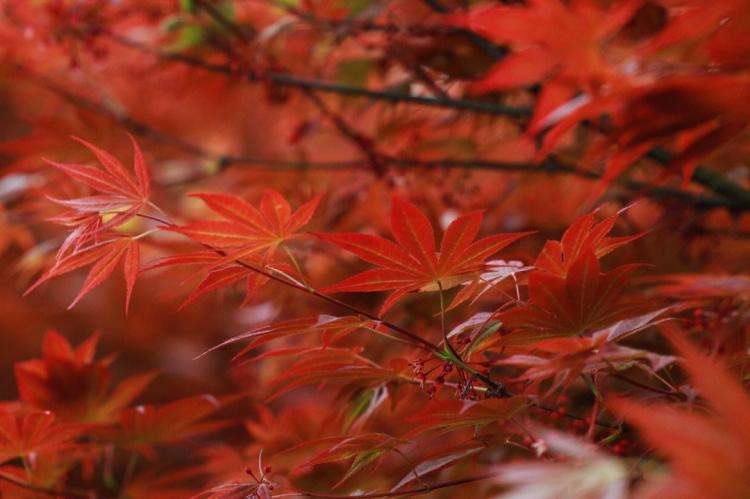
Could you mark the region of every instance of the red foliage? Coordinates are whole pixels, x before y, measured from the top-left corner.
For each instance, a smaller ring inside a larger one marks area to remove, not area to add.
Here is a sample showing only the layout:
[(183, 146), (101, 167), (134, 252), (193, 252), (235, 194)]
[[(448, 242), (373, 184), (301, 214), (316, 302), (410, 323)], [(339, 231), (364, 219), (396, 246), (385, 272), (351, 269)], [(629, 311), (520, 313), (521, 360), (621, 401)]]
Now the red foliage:
[(469, 2), (457, 0), (148, 0), (0, 0), (0, 110), (7, 125), (0, 134), (0, 318), (6, 379), (0, 411), (0, 498), (364, 498), (413, 496), (478, 498), (645, 497), (744, 498), (750, 496), (750, 399), (745, 386), (750, 357), (750, 174), (750, 36), (750, 9), (746, 0), (544, 0)]

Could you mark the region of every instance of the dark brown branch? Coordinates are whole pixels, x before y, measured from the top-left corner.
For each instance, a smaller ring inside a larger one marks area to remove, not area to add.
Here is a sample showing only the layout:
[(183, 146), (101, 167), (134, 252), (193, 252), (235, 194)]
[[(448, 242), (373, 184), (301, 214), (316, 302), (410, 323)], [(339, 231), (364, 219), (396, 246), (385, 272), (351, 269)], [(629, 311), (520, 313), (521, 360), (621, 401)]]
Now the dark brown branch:
[[(311, 295), (323, 301), (379, 323), (399, 335), (410, 343), (443, 359), (443, 351), (436, 345), (414, 333), (398, 325), (369, 312), (358, 308), (343, 301), (320, 292), (315, 289), (284, 278), (241, 260), (237, 260), (233, 262), (253, 272), (264, 276), (283, 285)], [(488, 376), (481, 373), (474, 373), (475, 377), (483, 382), (487, 389), (486, 393), (488, 397), (507, 398), (514, 396), (502, 383), (496, 382)], [(159, 223), (166, 227), (176, 227), (175, 222), (156, 216), (144, 214), (137, 214), (142, 217)], [(615, 425), (598, 419), (593, 423), (601, 427), (622, 429), (622, 425)], [(549, 412), (557, 412), (555, 408), (539, 402), (531, 402), (534, 406)], [(203, 247), (221, 256), (227, 256), (226, 252), (207, 244), (201, 243)], [(576, 415), (565, 413), (565, 417), (576, 420), (584, 420), (584, 418)]]
[(28, 483), (13, 476), (5, 472), (0, 471), (0, 479), (26, 490), (54, 497), (69, 499), (95, 499), (99, 496), (92, 491), (88, 491), (68, 489), (54, 489)]
[(666, 396), (672, 397), (680, 400), (684, 400), (685, 396), (678, 392), (674, 392), (650, 386), (616, 372), (610, 374), (610, 376), (614, 378), (624, 382), (641, 389)]
[[(746, 207), (750, 207), (750, 191), (733, 182), (714, 170), (703, 166), (698, 166), (692, 175), (691, 180), (707, 188), (720, 195), (732, 200), (738, 205)], [(671, 154), (666, 150), (659, 148), (654, 148), (648, 153), (648, 157), (662, 164), (669, 164), (672, 160)]]
[[(250, 82), (270, 82), (282, 86), (304, 89), (347, 96), (394, 103), (402, 103), (472, 112), (478, 114), (484, 114), (517, 118), (528, 118), (531, 114), (531, 109), (526, 107), (517, 107), (491, 103), (482, 101), (421, 96), (386, 89), (380, 90), (352, 86), (324, 80), (303, 78), (292, 74), (271, 71), (265, 72), (250, 69), (243, 74)], [(228, 75), (235, 75), (238, 71), (227, 65), (210, 63), (201, 59), (181, 54), (171, 53), (139, 43), (117, 35), (109, 33), (107, 36), (118, 44), (137, 50), (155, 55), (165, 60), (172, 60), (190, 65), (208, 71)]]
[[(77, 107), (106, 117), (135, 133), (164, 144), (172, 146), (187, 153), (216, 161), (222, 169), (232, 166), (248, 166), (278, 170), (297, 170), (301, 169), (336, 170), (358, 168), (365, 168), (372, 163), (367, 159), (357, 159), (323, 162), (295, 161), (256, 157), (219, 154), (155, 129), (122, 113), (114, 111), (91, 99), (71, 92), (56, 84), (49, 79), (35, 74), (25, 68), (17, 66), (16, 69), (22, 71), (37, 85), (55, 94)], [(537, 166), (522, 162), (504, 162), (498, 161), (453, 159), (423, 160), (416, 158), (384, 157), (388, 159), (387, 166), (406, 168), (420, 167), (425, 168), (453, 168), (511, 172), (539, 175), (570, 175), (590, 180), (599, 180), (599, 175), (593, 172), (578, 169), (561, 163), (551, 158)], [(625, 181), (618, 183), (628, 189), (652, 198), (674, 200), (702, 209), (725, 208), (741, 211), (750, 210), (750, 205), (740, 204), (730, 199), (702, 196), (679, 190), (666, 187), (653, 187), (643, 182)]]
[[(446, 107), (480, 113), (521, 117), (529, 115), (531, 109), (510, 107), (475, 101), (416, 96), (390, 91), (378, 91), (317, 80), (308, 80), (284, 73), (267, 73), (262, 76), (250, 70), (248, 75), (252, 81), (260, 81), (264, 79), (275, 83), (304, 89), (399, 102), (413, 103), (431, 106)], [(750, 192), (725, 179), (711, 170), (699, 167), (694, 178), (696, 182), (726, 196), (726, 199), (705, 197), (666, 187), (650, 187), (643, 183), (634, 181), (625, 181), (620, 183), (631, 190), (644, 191), (644, 195), (657, 198), (673, 198), (700, 208), (711, 208), (724, 207), (739, 211), (750, 211)], [(432, 166), (532, 171), (528, 164), (521, 166), (506, 163), (502, 165), (495, 163), (479, 161), (463, 161), (460, 165), (454, 160), (420, 161), (409, 159), (396, 159), (391, 163), (397, 166)], [(234, 74), (232, 70), (226, 66), (209, 63), (199, 59), (179, 54), (167, 53), (114, 35), (110, 35), (114, 40), (137, 50), (146, 51), (165, 59), (174, 60), (210, 71), (226, 74)], [(599, 175), (555, 164), (555, 160), (547, 160), (546, 172), (567, 173), (598, 180)]]
[[(400, 335), (414, 345), (431, 352), (442, 352), (438, 346), (398, 325), (369, 312), (358, 308), (343, 301), (320, 292), (313, 288), (282, 277), (276, 274), (242, 260), (233, 260), (237, 265), (286, 286), (311, 295), (321, 300), (347, 310), (353, 313), (380, 323), (389, 329)], [(176, 228), (177, 226), (174, 222), (157, 216), (142, 214), (137, 215), (162, 224), (164, 228)], [(221, 256), (227, 257), (226, 251), (204, 243), (200, 243), (203, 247)]]
[[(417, 37), (435, 37), (456, 35), (463, 36), (485, 54), (490, 60), (497, 61), (507, 54), (507, 48), (499, 45), (468, 29), (459, 27), (439, 25), (435, 26), (409, 25), (401, 25), (381, 23), (367, 20), (349, 19), (326, 19), (317, 17), (292, 6), (285, 6), (285, 9), (307, 23), (325, 29), (329, 29), (347, 33), (355, 33), (363, 31), (374, 31), (389, 34), (405, 34)], [(447, 13), (447, 10), (441, 13)]]
[(252, 34), (244, 32), (243, 28), (227, 19), (216, 6), (209, 1), (205, 0), (195, 0), (195, 5), (209, 14), (209, 16), (223, 28), (235, 35), (239, 39), (246, 43), (249, 43)]
[(356, 130), (352, 127), (339, 115), (333, 112), (317, 94), (309, 90), (304, 90), (305, 95), (329, 121), (331, 121), (338, 131), (358, 148), (367, 158), (373, 170), (376, 175), (382, 175), (384, 168), (387, 164), (392, 163), (394, 158), (390, 157), (378, 152), (375, 148), (372, 140)]
[(301, 491), (292, 493), (288, 495), (284, 494), (277, 497), (303, 497), (321, 499), (373, 499), (395, 497), (402, 497), (425, 494), (429, 493), (435, 490), (473, 483), (489, 479), (497, 475), (493, 473), (487, 473), (480, 475), (452, 480), (424, 486), (419, 488), (401, 491), (368, 493), (353, 495), (341, 495)]

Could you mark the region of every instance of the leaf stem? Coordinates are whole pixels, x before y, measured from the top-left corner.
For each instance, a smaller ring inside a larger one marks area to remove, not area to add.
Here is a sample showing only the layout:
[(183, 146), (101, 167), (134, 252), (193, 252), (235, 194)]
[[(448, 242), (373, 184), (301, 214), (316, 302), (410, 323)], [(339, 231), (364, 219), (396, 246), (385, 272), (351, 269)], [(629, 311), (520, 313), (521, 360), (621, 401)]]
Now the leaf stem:
[(494, 473), (487, 473), (479, 475), (457, 479), (424, 486), (419, 488), (401, 491), (377, 492), (353, 495), (340, 495), (300, 491), (287, 494), (276, 495), (277, 498), (284, 497), (304, 497), (322, 499), (372, 499), (396, 497), (402, 497), (429, 493), (435, 490), (473, 483), (489, 479), (497, 475)]
[(4, 471), (0, 471), (0, 479), (21, 488), (38, 493), (54, 497), (62, 498), (89, 499), (99, 497), (91, 491), (72, 489), (57, 489), (49, 488), (25, 482), (10, 474)]
[[(264, 276), (274, 281), (314, 296), (319, 299), (348, 310), (356, 314), (378, 322), (406, 338), (414, 345), (434, 353), (442, 351), (438, 346), (398, 325), (383, 319), (374, 314), (356, 307), (334, 297), (324, 294), (311, 287), (285, 279), (274, 273), (265, 270), (242, 260), (235, 260), (234, 262), (242, 267)], [(157, 216), (138, 213), (137, 215), (157, 222), (168, 228), (173, 228), (177, 226), (175, 223)], [(201, 243), (201, 245), (207, 249), (216, 253), (221, 256), (227, 256), (226, 252), (220, 249), (207, 244)]]

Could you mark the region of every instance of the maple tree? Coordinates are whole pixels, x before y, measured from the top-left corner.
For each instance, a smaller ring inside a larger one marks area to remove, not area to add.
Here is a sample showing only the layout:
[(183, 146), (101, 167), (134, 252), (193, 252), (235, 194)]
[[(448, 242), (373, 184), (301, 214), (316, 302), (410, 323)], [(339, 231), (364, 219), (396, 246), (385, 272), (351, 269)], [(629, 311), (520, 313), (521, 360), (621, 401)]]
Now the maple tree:
[(0, 329), (7, 345), (0, 353), (6, 375), (0, 405), (0, 496), (12, 498), (377, 498), (400, 497), (552, 498), (747, 497), (749, 464), (750, 228), (750, 59), (750, 8), (745, 0), (356, 0), (0, 0), (0, 159)]

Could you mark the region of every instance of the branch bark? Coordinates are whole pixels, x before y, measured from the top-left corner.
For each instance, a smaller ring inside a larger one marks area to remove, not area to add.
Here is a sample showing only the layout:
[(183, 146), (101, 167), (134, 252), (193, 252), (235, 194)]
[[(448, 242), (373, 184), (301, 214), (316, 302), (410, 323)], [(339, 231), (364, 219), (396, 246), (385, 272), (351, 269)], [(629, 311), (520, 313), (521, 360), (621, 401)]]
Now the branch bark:
[(493, 473), (488, 473), (484, 474), (442, 482), (431, 485), (426, 485), (419, 488), (400, 491), (382, 492), (368, 493), (353, 495), (342, 495), (319, 493), (303, 491), (295, 492), (288, 494), (282, 494), (275, 497), (303, 497), (319, 499), (374, 499), (396, 497), (403, 497), (415, 495), (426, 494), (435, 490), (473, 483), (486, 480), (497, 475)]
[[(510, 106), (475, 100), (455, 99), (414, 95), (394, 90), (376, 90), (348, 85), (324, 80), (301, 77), (287, 73), (270, 71), (262, 72), (249, 68), (243, 74), (249, 81), (254, 83), (269, 82), (282, 86), (335, 94), (344, 96), (364, 98), (376, 101), (384, 101), (392, 103), (402, 103), (471, 112), (477, 114), (483, 114), (524, 119), (531, 116), (532, 110), (527, 107)], [(227, 65), (210, 63), (195, 57), (168, 52), (139, 43), (112, 33), (105, 33), (103, 35), (123, 46), (156, 56), (162, 59), (180, 62), (208, 71), (226, 75), (236, 75), (238, 71)]]
[[(125, 114), (110, 109), (104, 105), (84, 96), (75, 94), (60, 86), (45, 77), (37, 75), (25, 68), (17, 66), (33, 83), (55, 94), (75, 106), (106, 117), (137, 134), (160, 143), (171, 146), (188, 154), (218, 162), (220, 170), (233, 166), (247, 166), (277, 170), (301, 170), (305, 169), (336, 170), (367, 168), (371, 166), (370, 158), (323, 162), (298, 161), (242, 155), (230, 155), (214, 152), (156, 129)], [(448, 158), (433, 160), (423, 160), (418, 158), (396, 157), (387, 157), (388, 161), (386, 166), (404, 168), (437, 168), (497, 171), (522, 173), (532, 175), (569, 175), (593, 181), (599, 180), (600, 176), (593, 172), (579, 169), (561, 162), (554, 158), (550, 158), (538, 165), (521, 162), (505, 162), (479, 159), (471, 160)], [(726, 208), (736, 211), (750, 211), (750, 202), (744, 202), (724, 197), (704, 196), (668, 187), (655, 187), (645, 183), (636, 181), (620, 181), (615, 184), (649, 198), (669, 200), (692, 206), (698, 209)]]

